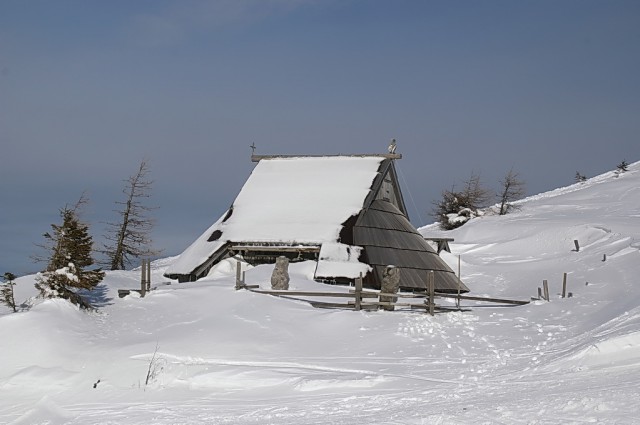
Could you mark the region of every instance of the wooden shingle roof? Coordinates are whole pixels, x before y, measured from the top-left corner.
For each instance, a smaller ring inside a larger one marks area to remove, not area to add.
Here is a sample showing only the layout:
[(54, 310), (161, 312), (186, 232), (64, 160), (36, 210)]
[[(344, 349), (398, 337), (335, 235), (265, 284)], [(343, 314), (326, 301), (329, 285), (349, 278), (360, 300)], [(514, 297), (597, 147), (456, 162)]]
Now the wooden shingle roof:
[(451, 269), (430, 246), (397, 207), (390, 202), (382, 199), (375, 199), (367, 209), (363, 210), (353, 229), (353, 244), (364, 248), (365, 257), (363, 260), (373, 268), (373, 285), (379, 287), (385, 268), (390, 265), (400, 268), (400, 280), (401, 288), (414, 290), (419, 289), (426, 289), (427, 271), (435, 271), (435, 284), (436, 290), (442, 292), (457, 292), (459, 287), (462, 292), (468, 292), (468, 288), (457, 278)]

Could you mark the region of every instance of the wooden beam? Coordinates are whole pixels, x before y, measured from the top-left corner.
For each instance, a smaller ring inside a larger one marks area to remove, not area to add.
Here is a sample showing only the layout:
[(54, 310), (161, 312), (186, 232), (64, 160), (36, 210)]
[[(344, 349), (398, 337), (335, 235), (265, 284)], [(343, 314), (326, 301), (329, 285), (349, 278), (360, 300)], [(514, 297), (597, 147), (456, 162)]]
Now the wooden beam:
[(429, 271), (427, 277), (427, 284), (429, 296), (428, 297), (428, 305), (429, 309), (428, 310), (430, 315), (432, 316), (434, 315), (435, 297), (435, 288), (434, 271)]
[(251, 290), (252, 292), (271, 295), (278, 296), (307, 296), (311, 297), (315, 296), (320, 297), (326, 297), (349, 298), (353, 298), (356, 296), (352, 293), (336, 292), (326, 292), (304, 291), (275, 290)]
[[(464, 300), (483, 301), (497, 303), (501, 303), (519, 305), (524, 305), (529, 304), (529, 301), (514, 300), (484, 297), (460, 295), (459, 298)], [(455, 294), (446, 294), (438, 293), (435, 297), (446, 298), (450, 298), (455, 299), (459, 296)]]
[(258, 162), (261, 160), (265, 160), (285, 158), (312, 158), (335, 157), (376, 157), (392, 159), (402, 159), (402, 154), (345, 154), (323, 155), (251, 155), (251, 162)]
[(277, 252), (320, 252), (320, 246), (316, 245), (310, 246), (305, 245), (293, 246), (289, 245), (285, 246), (269, 245), (232, 245), (228, 248), (233, 251), (254, 251)]
[(361, 295), (363, 287), (363, 274), (364, 273), (360, 272), (359, 276), (355, 281), (355, 310), (358, 311), (361, 309), (362, 296)]

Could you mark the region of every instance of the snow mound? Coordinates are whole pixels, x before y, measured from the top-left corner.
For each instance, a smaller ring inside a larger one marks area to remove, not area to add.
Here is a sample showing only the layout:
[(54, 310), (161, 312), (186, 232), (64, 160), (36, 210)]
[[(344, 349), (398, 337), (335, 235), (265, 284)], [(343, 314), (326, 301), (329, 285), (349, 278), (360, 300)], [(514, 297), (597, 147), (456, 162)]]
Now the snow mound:
[[(62, 300), (36, 300), (15, 314), (0, 305), (0, 424), (190, 424), (213, 423), (253, 424), (404, 423), (408, 424), (579, 423), (638, 424), (637, 401), (640, 378), (640, 308), (637, 273), (640, 256), (640, 162), (623, 174), (607, 173), (586, 182), (523, 200), (519, 211), (505, 216), (484, 215), (451, 232), (441, 232), (430, 226), (420, 229), (424, 235), (453, 237), (452, 252), (441, 254), (455, 271), (460, 263), (462, 279), (476, 295), (527, 300), (536, 297), (544, 279), (549, 283), (550, 301), (536, 300), (524, 306), (509, 307), (463, 300), (462, 310), (429, 316), (417, 311), (359, 311), (315, 309), (306, 302), (235, 290), (235, 262), (226, 260), (204, 280), (186, 283), (167, 282), (162, 275), (170, 259), (152, 262), (152, 291), (145, 296), (117, 297), (117, 290), (139, 288), (140, 270), (109, 272), (94, 296), (101, 306), (98, 312), (86, 313)], [(330, 286), (313, 281), (315, 262), (290, 264), (291, 289), (309, 291), (349, 291), (348, 287)], [(269, 289), (272, 266), (243, 269), (247, 284)], [(33, 275), (17, 279), (16, 292), (22, 301), (34, 296)], [(349, 258), (339, 246), (327, 258), (348, 263)], [(561, 298), (564, 272), (570, 297)], [(455, 308), (453, 300), (437, 300), (439, 304)]]

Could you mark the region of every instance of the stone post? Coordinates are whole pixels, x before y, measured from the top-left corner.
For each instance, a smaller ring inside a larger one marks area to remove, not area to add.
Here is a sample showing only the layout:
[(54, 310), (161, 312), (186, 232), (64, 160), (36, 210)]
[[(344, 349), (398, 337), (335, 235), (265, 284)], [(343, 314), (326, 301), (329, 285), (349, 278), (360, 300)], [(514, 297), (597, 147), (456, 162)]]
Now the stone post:
[[(400, 283), (400, 269), (393, 266), (387, 266), (383, 274), (381, 285), (381, 293), (394, 294), (398, 292)], [(381, 302), (385, 302), (394, 303), (397, 301), (397, 297), (390, 296), (380, 295), (379, 300)], [(382, 309), (390, 311), (394, 311), (394, 306), (390, 306), (382, 305)]]
[(289, 259), (284, 256), (279, 256), (276, 260), (275, 267), (271, 277), (271, 284), (272, 290), (288, 290), (290, 278), (288, 273)]

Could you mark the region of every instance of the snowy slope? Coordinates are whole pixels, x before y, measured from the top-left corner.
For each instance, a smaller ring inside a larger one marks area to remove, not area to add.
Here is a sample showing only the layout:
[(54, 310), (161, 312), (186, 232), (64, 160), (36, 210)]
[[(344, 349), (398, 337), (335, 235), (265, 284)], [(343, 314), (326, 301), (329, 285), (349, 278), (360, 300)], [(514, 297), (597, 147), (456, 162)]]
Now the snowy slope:
[[(99, 312), (87, 314), (60, 300), (32, 301), (31, 309), (15, 314), (0, 306), (0, 423), (19, 424), (416, 424), (556, 424), (587, 423), (640, 424), (640, 278), (640, 163), (635, 163), (620, 177), (610, 172), (588, 181), (523, 200), (520, 211), (506, 216), (483, 216), (452, 232), (440, 232), (432, 226), (420, 229), (425, 235), (454, 237), (453, 252), (445, 257), (456, 271), (459, 254), (463, 279), (476, 295), (529, 299), (546, 278), (551, 287), (551, 302), (539, 301), (520, 307), (466, 304), (467, 311), (430, 316), (414, 312), (358, 312), (315, 309), (304, 303), (234, 290), (233, 267), (224, 264), (207, 280), (193, 283), (164, 285), (162, 274), (172, 259), (153, 263), (153, 282), (159, 287), (146, 297), (117, 298), (117, 288), (136, 288), (139, 272), (110, 272), (94, 300), (102, 305)], [(292, 289), (321, 289), (323, 285), (311, 281), (314, 264), (292, 264)], [(247, 281), (267, 288), (271, 267), (263, 266), (247, 270)], [(31, 296), (34, 276), (19, 278), (17, 288), (21, 300)], [(571, 298), (559, 298), (563, 272), (567, 273)], [(154, 377), (146, 387), (145, 380), (157, 346)], [(574, 251), (573, 239), (580, 241), (580, 252)]]

